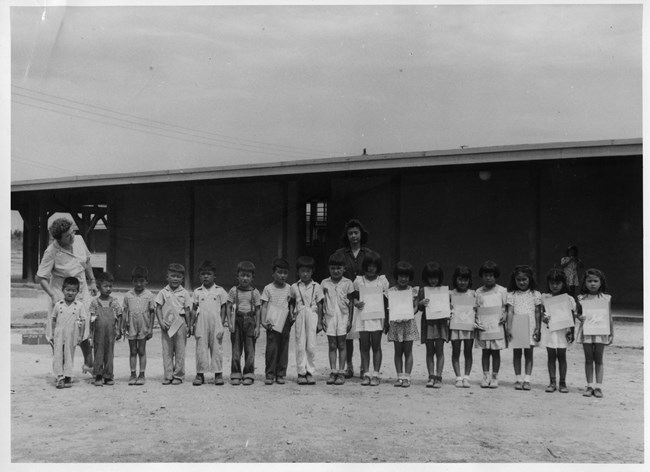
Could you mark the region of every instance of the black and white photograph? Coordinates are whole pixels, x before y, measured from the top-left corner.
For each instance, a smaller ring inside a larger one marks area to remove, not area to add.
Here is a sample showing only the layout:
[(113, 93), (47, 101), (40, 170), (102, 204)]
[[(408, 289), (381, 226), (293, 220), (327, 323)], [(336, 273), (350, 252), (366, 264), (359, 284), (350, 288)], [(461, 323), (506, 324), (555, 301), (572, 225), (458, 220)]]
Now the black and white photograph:
[(645, 464), (643, 61), (645, 3), (360, 2), (214, 3), (216, 2), (9, 1), (0, 14), (0, 56), (4, 60), (1, 145), (7, 189), (3, 215), (10, 228), (3, 274), (10, 329), (4, 343), (7, 359), (2, 453), (5, 470), (27, 470), (36, 464), (79, 469), (87, 467), (192, 467), (216, 462), (268, 468), (293, 467), (440, 470), (587, 469), (642, 470)]

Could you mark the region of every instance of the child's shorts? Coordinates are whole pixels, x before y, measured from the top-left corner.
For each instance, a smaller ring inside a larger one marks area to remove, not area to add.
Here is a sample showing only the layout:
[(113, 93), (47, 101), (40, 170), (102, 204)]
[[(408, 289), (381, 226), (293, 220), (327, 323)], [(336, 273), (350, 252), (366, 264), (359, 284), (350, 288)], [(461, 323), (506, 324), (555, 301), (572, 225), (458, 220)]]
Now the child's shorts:
[(344, 315), (339, 312), (335, 312), (335, 313), (331, 315), (329, 314), (325, 315), (324, 318), (327, 328), (325, 334), (328, 336), (347, 336), (347, 327), (348, 317)]
[(127, 335), (127, 340), (140, 340), (145, 339), (150, 330), (146, 323), (145, 318), (142, 314), (132, 314), (129, 321), (129, 329)]

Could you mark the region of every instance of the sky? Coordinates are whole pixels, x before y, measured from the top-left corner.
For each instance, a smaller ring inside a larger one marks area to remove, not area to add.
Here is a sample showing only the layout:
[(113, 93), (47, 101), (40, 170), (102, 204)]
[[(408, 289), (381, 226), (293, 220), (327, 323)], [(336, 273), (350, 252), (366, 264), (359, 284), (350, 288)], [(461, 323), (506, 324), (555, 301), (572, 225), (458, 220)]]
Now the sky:
[(642, 137), (642, 5), (522, 5), (202, 6), (78, 7), (68, 6), (11, 7), (11, 182), (88, 175), (361, 155), (364, 148), (372, 154), (518, 144)]

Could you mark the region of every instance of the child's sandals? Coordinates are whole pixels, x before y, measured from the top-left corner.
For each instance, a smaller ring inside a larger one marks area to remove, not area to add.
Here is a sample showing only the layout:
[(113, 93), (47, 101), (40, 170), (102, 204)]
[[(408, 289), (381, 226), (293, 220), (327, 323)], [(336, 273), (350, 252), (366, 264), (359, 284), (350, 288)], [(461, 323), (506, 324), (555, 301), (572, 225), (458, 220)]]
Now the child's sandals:
[(362, 381), (361, 384), (363, 386), (369, 386), (371, 385), (371, 381), (370, 376), (364, 376)]
[(394, 384), (394, 387), (403, 387), (404, 380), (400, 378), (398, 378)]

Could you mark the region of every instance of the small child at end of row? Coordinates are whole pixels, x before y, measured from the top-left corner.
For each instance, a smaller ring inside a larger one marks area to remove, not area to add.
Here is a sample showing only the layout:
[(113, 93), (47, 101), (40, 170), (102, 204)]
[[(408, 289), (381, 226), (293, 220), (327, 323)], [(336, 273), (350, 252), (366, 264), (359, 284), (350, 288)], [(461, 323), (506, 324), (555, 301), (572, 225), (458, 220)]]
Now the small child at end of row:
[(111, 295), (113, 287), (114, 278), (109, 272), (101, 272), (96, 279), (99, 296), (92, 300), (89, 308), (95, 360), (93, 368), (94, 386), (114, 385), (113, 363), (114, 359), (114, 342), (122, 338), (122, 307), (117, 299)]

